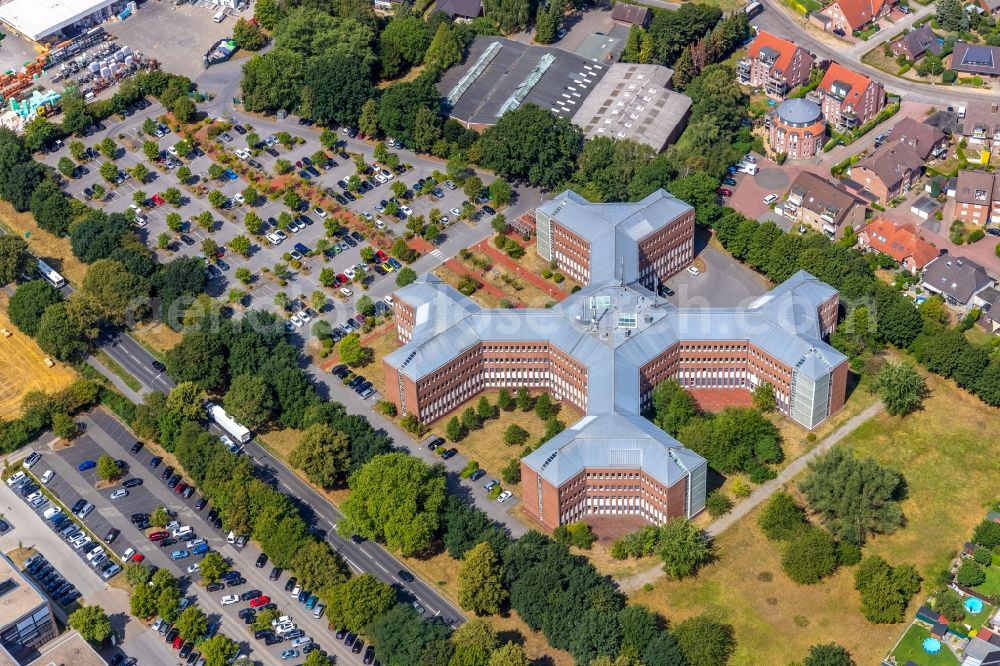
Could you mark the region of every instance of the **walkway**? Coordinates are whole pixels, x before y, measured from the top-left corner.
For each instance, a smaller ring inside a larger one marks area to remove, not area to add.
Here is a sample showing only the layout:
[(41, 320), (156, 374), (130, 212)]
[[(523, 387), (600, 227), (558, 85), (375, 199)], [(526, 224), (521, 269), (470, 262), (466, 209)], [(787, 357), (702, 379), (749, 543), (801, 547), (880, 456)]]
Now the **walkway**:
[[(795, 460), (779, 473), (776, 478), (759, 486), (744, 500), (737, 504), (730, 512), (711, 523), (705, 531), (709, 536), (716, 537), (765, 501), (774, 493), (787, 485), (815, 459), (826, 452), (853, 432), (864, 423), (884, 410), (884, 406), (879, 400), (847, 421), (810, 451)], [(640, 588), (648, 583), (653, 583), (664, 574), (658, 564), (648, 570), (619, 581), (621, 588), (626, 591)]]

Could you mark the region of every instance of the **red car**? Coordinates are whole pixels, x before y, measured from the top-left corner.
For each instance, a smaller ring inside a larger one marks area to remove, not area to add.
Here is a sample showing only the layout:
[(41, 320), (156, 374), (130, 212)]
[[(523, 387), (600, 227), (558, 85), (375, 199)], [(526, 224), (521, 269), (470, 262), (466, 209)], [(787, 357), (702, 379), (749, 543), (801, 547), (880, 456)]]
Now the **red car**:
[(726, 188), (719, 187), (715, 191), (715, 193), (721, 196), (728, 197), (732, 196), (732, 191)]
[(179, 649), (184, 645), (184, 640), (179, 634), (172, 643), (172, 647), (175, 649)]
[(175, 487), (174, 489), (175, 493), (180, 494), (187, 488), (187, 484), (183, 482), (179, 482)]
[(148, 537), (149, 540), (154, 542), (161, 541), (167, 538), (170, 534), (166, 531), (161, 530), (159, 531), (155, 531), (149, 534)]
[(160, 205), (164, 205), (165, 201), (160, 194), (153, 194), (152, 199), (153, 203), (158, 206)]
[(338, 284), (345, 284), (349, 282), (350, 281), (345, 274), (342, 273), (337, 275)]
[(142, 562), (145, 558), (143, 557), (145, 556), (140, 553), (135, 553), (130, 559), (131, 562)]
[(384, 262), (388, 260), (388, 257), (384, 251), (380, 250), (378, 250), (375, 255), (378, 259), (380, 262)]
[(271, 602), (268, 596), (264, 595), (252, 599), (249, 603), (250, 608), (257, 608)]

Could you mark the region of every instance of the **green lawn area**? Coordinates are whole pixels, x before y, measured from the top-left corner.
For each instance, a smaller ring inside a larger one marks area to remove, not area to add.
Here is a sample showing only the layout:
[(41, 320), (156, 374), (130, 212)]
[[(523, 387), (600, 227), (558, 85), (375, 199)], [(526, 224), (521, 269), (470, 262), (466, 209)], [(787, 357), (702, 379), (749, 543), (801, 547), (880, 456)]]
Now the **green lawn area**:
[[(971, 635), (977, 632), (992, 616), (996, 610), (992, 605), (985, 603), (983, 608), (978, 614), (972, 614), (966, 611), (965, 617), (961, 622), (950, 624), (951, 628), (964, 633), (968, 632)], [(967, 625), (971, 628), (967, 631), (965, 625)]]
[(929, 630), (919, 625), (914, 624), (907, 630), (899, 644), (891, 654), (896, 657), (897, 664), (906, 664), (909, 659), (922, 666), (958, 666), (959, 662), (952, 652), (944, 644), (938, 653), (933, 655), (926, 652), (922, 646), (922, 641), (930, 635)]
[(1000, 596), (1000, 567), (995, 566), (991, 566), (984, 569), (986, 574), (986, 579), (984, 583), (974, 588), (978, 591), (986, 595), (993, 596)]

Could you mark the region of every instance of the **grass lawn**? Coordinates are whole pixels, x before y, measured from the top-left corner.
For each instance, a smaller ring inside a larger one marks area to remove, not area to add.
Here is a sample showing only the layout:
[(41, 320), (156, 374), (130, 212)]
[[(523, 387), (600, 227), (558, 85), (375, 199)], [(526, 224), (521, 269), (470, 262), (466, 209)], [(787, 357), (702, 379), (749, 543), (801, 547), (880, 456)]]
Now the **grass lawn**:
[(31, 213), (18, 213), (8, 202), (0, 202), (0, 224), (25, 239), (33, 253), (41, 258), (70, 282), (80, 284), (86, 271), (86, 266), (73, 255), (68, 237), (57, 237), (39, 228)]
[(984, 345), (990, 343), (994, 336), (978, 326), (975, 325), (965, 331), (964, 335), (969, 342), (975, 345)]
[(900, 665), (905, 664), (910, 660), (923, 666), (957, 666), (959, 662), (952, 652), (944, 645), (938, 653), (932, 655), (926, 652), (922, 646), (923, 640), (930, 636), (930, 632), (922, 626), (915, 624), (909, 627), (898, 645), (892, 654)]
[(148, 351), (162, 361), (166, 352), (181, 341), (183, 334), (172, 329), (167, 325), (157, 322), (153, 322), (134, 328), (131, 333)]
[[(683, 581), (659, 580), (652, 591), (633, 592), (632, 598), (661, 612), (672, 623), (710, 609), (721, 611), (735, 627), (738, 646), (732, 665), (785, 664), (802, 658), (812, 644), (835, 641), (845, 646), (858, 664), (875, 664), (888, 652), (903, 631), (903, 625), (871, 625), (860, 615), (860, 599), (853, 587), (853, 568), (848, 568), (814, 586), (793, 585), (781, 571), (779, 549), (766, 541), (757, 528), (755, 511), (716, 539), (718, 560), (705, 568), (697, 577)], [(995, 461), (986, 442), (995, 441), (1000, 431), (1000, 414), (945, 380), (932, 376), (926, 379), (931, 392), (921, 411), (903, 419), (880, 415), (863, 424), (845, 443), (860, 456), (871, 456), (903, 471), (909, 494), (902, 504), (908, 525), (895, 534), (877, 537), (866, 546), (865, 554), (880, 554), (892, 564), (912, 563), (927, 581), (950, 561), (982, 516), (980, 509), (995, 502)], [(907, 610), (908, 618), (916, 611), (918, 595)]]
[(138, 380), (130, 374), (117, 362), (102, 349), (98, 353), (98, 359), (102, 365), (122, 380), (123, 383), (135, 392), (139, 392), (142, 386)]
[[(476, 303), (485, 308), (495, 309), (500, 308), (500, 303), (501, 299), (485, 289), (480, 288), (469, 297)], [(434, 269), (433, 273), (438, 277), (451, 286), (457, 289), (461, 278), (457, 273), (446, 266), (442, 265)], [(476, 279), (483, 282), (480, 275)]]
[[(556, 300), (540, 289), (527, 279), (514, 276), (508, 268), (500, 264), (496, 264), (493, 268), (484, 275), (471, 261), (464, 261), (459, 258), (459, 262), (476, 274), (477, 278), (484, 282), (488, 282), (510, 295), (511, 300), (515, 300), (527, 307), (541, 308)], [(474, 256), (480, 259), (487, 259), (486, 255), (478, 252), (473, 252)]]
[(17, 416), (20, 412), (22, 397), (30, 391), (41, 391), (51, 394), (57, 392), (72, 383), (76, 377), (76, 373), (71, 367), (58, 362), (51, 368), (47, 367), (43, 360), (46, 356), (33, 339), (16, 328), (6, 316), (8, 298), (5, 293), (0, 293), (0, 327), (11, 331), (11, 337), (0, 337), (0, 418), (9, 419)]
[(1000, 596), (1000, 567), (994, 566), (984, 567), (986, 578), (985, 582), (975, 588), (975, 590), (984, 594), (995, 597)]
[(897, 63), (894, 56), (886, 56), (883, 51), (883, 46), (880, 44), (862, 56), (862, 62), (894, 75), (899, 71), (900, 67)]
[(984, 603), (983, 608), (979, 613), (973, 614), (966, 611), (966, 615), (962, 621), (958, 623), (953, 623), (950, 625), (953, 629), (973, 635), (979, 631), (995, 613), (996, 608), (990, 604)]

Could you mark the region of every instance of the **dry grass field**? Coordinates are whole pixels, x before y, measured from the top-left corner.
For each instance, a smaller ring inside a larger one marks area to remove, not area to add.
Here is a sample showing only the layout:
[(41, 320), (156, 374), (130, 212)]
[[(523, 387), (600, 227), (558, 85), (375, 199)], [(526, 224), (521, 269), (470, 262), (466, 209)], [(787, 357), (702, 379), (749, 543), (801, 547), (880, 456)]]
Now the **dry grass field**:
[(66, 365), (57, 362), (53, 368), (47, 368), (43, 361), (46, 356), (32, 338), (18, 330), (6, 317), (7, 295), (0, 293), (0, 328), (6, 328), (13, 334), (9, 337), (0, 337), (0, 418), (7, 419), (15, 417), (19, 414), (21, 399), (28, 391), (42, 391), (46, 393), (54, 393), (68, 386), (76, 377), (75, 371)]
[[(674, 623), (709, 609), (719, 610), (735, 626), (739, 647), (732, 665), (773, 664), (780, 666), (803, 658), (811, 644), (835, 641), (850, 649), (857, 664), (877, 664), (903, 632), (905, 625), (871, 625), (861, 616), (859, 596), (852, 586), (853, 566), (816, 585), (803, 587), (790, 582), (780, 569), (780, 550), (766, 540), (757, 529), (755, 512), (723, 534), (716, 541), (718, 560), (692, 579), (675, 582), (662, 577), (651, 591), (634, 592), (632, 599), (651, 606)], [(908, 494), (902, 505), (908, 524), (895, 534), (876, 537), (864, 549), (865, 554), (880, 554), (893, 564), (914, 564), (926, 582), (957, 552), (996, 495), (997, 465), (994, 444), (1000, 437), (1000, 410), (991, 409), (950, 382), (928, 376), (931, 394), (922, 411), (902, 419), (881, 414), (860, 427), (844, 444), (860, 456), (870, 456), (903, 472)], [(931, 585), (925, 582), (923, 591), (910, 603), (909, 618)]]
[(18, 213), (8, 202), (0, 201), (0, 223), (23, 238), (27, 235), (26, 240), (32, 251), (72, 283), (80, 284), (87, 267), (73, 256), (68, 237), (56, 237), (40, 228), (36, 223), (31, 213)]

